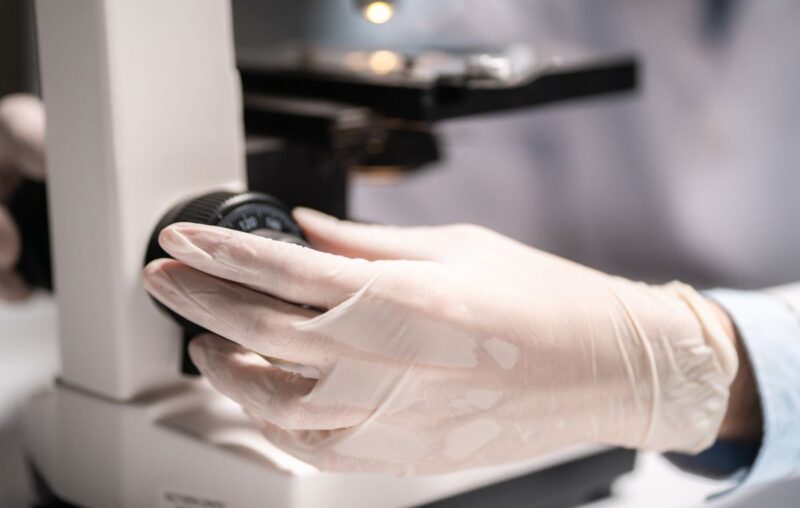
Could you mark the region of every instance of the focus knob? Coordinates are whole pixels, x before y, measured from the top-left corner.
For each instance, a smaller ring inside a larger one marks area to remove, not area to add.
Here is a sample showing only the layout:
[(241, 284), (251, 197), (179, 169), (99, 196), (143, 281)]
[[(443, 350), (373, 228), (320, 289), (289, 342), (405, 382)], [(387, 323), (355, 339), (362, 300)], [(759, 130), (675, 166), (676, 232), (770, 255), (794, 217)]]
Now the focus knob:
[[(180, 203), (167, 212), (160, 221), (152, 233), (145, 258), (145, 265), (156, 259), (172, 257), (159, 246), (158, 237), (162, 230), (172, 224), (183, 222), (187, 222), (222, 227), (277, 240), (307, 246), (301, 230), (284, 204), (273, 197), (263, 193), (251, 192), (238, 193), (219, 191), (206, 194)], [(194, 337), (206, 331), (198, 325), (189, 321), (156, 301), (156, 304), (183, 328), (184, 336), (182, 370), (185, 374), (195, 375), (199, 373), (188, 355), (188, 343)]]

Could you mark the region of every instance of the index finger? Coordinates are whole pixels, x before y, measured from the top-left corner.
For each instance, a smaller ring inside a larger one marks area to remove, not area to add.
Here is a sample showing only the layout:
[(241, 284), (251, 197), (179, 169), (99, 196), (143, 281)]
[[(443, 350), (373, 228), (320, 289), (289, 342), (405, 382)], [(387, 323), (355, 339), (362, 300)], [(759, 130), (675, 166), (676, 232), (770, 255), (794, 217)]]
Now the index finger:
[(228, 229), (189, 223), (178, 223), (164, 229), (159, 238), (162, 247), (176, 259), (196, 269), (227, 280), (239, 283), (289, 302), (324, 309), (329, 309), (347, 300), (372, 280), (378, 273), (378, 266), (365, 260), (351, 258), (325, 253), (301, 246)]

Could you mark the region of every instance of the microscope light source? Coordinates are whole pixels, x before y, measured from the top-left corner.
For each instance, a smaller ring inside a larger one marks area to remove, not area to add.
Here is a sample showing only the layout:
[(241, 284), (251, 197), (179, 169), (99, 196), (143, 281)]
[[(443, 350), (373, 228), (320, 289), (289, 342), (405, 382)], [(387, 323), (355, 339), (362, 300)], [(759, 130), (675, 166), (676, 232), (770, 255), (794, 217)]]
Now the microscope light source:
[(391, 2), (378, 0), (379, 1), (371, 1), (364, 6), (363, 13), (367, 20), (374, 24), (383, 24), (391, 20), (394, 14), (394, 7)]

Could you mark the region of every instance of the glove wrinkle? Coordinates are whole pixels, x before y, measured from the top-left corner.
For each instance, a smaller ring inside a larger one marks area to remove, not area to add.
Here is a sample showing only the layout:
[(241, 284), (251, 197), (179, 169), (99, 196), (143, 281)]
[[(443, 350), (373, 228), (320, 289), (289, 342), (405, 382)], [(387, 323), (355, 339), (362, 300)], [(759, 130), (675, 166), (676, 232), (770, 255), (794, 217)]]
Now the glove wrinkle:
[[(629, 308), (618, 289), (611, 287), (611, 293), (618, 303), (628, 327), (636, 352), (644, 357), (644, 373), (639, 370), (634, 374), (633, 362), (622, 339), (625, 335), (617, 334), (618, 347), (622, 348), (622, 353), (637, 410), (646, 413), (646, 422), (641, 436), (638, 440), (637, 446), (643, 446), (652, 440), (655, 432), (655, 427), (658, 416), (661, 389), (659, 383), (657, 368), (651, 344), (646, 332)], [(649, 404), (644, 400), (636, 388), (639, 384), (636, 377), (644, 374), (649, 378), (650, 396)]]

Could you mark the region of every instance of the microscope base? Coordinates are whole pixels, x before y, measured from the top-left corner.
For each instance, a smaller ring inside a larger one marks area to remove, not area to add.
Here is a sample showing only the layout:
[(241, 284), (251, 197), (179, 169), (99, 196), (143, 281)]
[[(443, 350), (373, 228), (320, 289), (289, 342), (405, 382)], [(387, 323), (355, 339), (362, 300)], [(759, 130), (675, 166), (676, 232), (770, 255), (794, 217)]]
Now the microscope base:
[(433, 506), (480, 506), (490, 502), (504, 506), (566, 507), (608, 495), (612, 481), (633, 468), (633, 452), (584, 447), (519, 464), (433, 477), (397, 477), (377, 475), (322, 474), (271, 446), (234, 405), (214, 392), (201, 380), (131, 403), (122, 404), (59, 385), (31, 401), (25, 411), (26, 442), (35, 484), (41, 496), (39, 506), (199, 508), (262, 507), (369, 507), (416, 506), (437, 501)]

